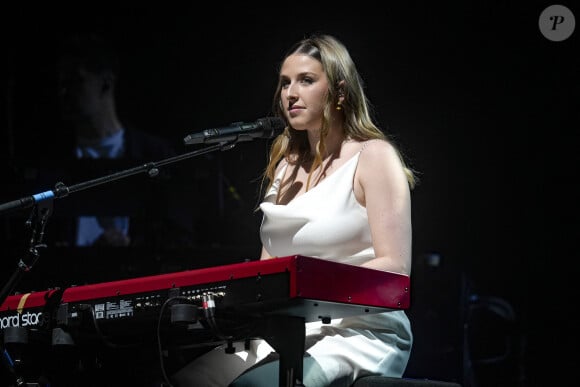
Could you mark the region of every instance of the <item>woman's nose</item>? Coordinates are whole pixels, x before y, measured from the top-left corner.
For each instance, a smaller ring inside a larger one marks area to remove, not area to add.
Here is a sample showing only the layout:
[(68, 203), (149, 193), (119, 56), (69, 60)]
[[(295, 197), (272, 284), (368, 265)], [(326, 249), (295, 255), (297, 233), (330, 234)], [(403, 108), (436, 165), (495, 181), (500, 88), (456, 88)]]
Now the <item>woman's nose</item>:
[(294, 85), (293, 83), (289, 83), (286, 89), (286, 97), (289, 99), (294, 98), (296, 97)]

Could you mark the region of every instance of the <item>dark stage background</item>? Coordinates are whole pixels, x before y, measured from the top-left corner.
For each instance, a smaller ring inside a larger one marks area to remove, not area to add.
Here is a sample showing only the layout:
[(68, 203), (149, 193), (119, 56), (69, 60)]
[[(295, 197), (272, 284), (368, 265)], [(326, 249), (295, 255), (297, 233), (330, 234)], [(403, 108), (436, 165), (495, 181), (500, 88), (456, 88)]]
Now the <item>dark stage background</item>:
[[(326, 6), (292, 3), (269, 6), (213, 4), (204, 8), (174, 4), (132, 5), (87, 4), (78, 9), (44, 5), (3, 7), (0, 156), (3, 164), (1, 203), (52, 188), (60, 180), (69, 186), (101, 175), (80, 165), (62, 165), (64, 136), (55, 123), (55, 98), (50, 67), (58, 40), (73, 31), (95, 31), (114, 43), (122, 58), (118, 102), (121, 118), (144, 130), (172, 141), (181, 153), (195, 150), (182, 144), (185, 135), (208, 128), (268, 116), (280, 58), (291, 44), (310, 32), (329, 32), (345, 42), (361, 72), (379, 124), (394, 136), (422, 181), (413, 193), (414, 263), (411, 315), (415, 329), (415, 349), (407, 372), (408, 376), (461, 382), (465, 386), (550, 386), (574, 379), (578, 358), (575, 354), (578, 257), (577, 205), (578, 57), (578, 31), (562, 43), (547, 40), (538, 29), (538, 16), (551, 2), (491, 2), (475, 4), (449, 3), (330, 3)], [(145, 173), (55, 201), (53, 218), (47, 226), (47, 244), (36, 267), (17, 285), (21, 291), (129, 278), (258, 258), (260, 214), (252, 211), (258, 202), (258, 178), (265, 164), (268, 142), (261, 140), (237, 144), (233, 149), (192, 158), (164, 167), (172, 178), (151, 183)], [(115, 202), (141, 214), (153, 214), (167, 204), (157, 199), (167, 193), (180, 207), (194, 230), (189, 244), (167, 246), (161, 235), (152, 248), (99, 250), (66, 248), (52, 238), (60, 219), (91, 206)], [(28, 245), (23, 233), (28, 210), (0, 215), (1, 284), (5, 284)], [(579, 17), (580, 7), (561, 2)]]

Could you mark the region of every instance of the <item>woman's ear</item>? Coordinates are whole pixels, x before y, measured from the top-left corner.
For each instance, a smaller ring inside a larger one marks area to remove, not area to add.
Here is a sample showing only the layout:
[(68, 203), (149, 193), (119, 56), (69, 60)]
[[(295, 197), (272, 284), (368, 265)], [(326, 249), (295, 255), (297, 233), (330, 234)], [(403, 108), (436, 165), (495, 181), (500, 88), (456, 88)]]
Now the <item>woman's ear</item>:
[(338, 82), (337, 87), (338, 94), (340, 97), (340, 95), (344, 96), (345, 92), (345, 84), (346, 84), (344, 80), (342, 80)]

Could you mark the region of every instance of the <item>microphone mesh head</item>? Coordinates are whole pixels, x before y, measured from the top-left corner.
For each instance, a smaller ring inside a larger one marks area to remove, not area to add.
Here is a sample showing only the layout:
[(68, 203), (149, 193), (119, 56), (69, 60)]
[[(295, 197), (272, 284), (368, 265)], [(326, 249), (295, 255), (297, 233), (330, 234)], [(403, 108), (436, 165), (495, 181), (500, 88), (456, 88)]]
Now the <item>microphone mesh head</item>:
[(273, 138), (281, 134), (284, 129), (286, 125), (285, 121), (281, 118), (277, 117), (266, 117), (258, 120), (264, 129), (263, 138)]

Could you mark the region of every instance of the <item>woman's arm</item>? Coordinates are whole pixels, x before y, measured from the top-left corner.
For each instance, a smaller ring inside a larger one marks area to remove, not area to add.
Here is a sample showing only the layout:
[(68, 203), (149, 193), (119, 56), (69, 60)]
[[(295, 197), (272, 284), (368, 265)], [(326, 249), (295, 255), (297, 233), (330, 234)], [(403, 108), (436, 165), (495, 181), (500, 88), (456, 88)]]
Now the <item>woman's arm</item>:
[(394, 272), (409, 275), (411, 270), (412, 253), (411, 249), (412, 243), (411, 209), (410, 188), (399, 156), (395, 148), (389, 143), (385, 141), (370, 141), (362, 152), (359, 161), (359, 165), (355, 178), (355, 193), (359, 202), (365, 206), (367, 210), (372, 240), (376, 258), (364, 264), (365, 267)]

